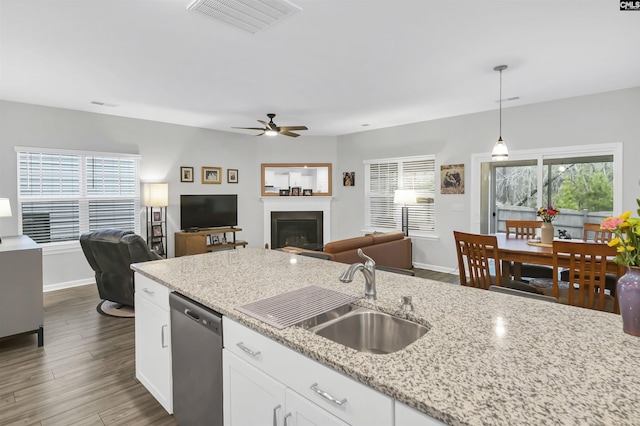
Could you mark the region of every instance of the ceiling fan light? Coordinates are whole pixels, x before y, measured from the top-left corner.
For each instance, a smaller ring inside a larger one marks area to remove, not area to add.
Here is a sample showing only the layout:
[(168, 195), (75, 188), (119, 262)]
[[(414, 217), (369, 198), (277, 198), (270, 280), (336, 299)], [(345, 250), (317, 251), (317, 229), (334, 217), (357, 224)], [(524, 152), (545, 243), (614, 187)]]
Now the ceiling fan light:
[(275, 136), (279, 133), (275, 130), (271, 129), (266, 129), (264, 133), (268, 136)]
[(504, 142), (501, 137), (499, 139), (494, 146), (492, 152), (492, 159), (497, 161), (501, 161), (509, 159), (508, 158), (508, 150), (506, 145)]

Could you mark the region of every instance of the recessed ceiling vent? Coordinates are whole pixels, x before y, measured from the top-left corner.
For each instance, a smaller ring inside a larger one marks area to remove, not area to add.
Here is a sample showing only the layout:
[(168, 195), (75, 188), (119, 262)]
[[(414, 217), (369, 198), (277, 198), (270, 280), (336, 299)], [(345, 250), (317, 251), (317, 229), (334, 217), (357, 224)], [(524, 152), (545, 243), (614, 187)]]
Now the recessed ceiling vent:
[(302, 9), (286, 0), (194, 0), (186, 9), (200, 13), (219, 20), (251, 33), (255, 34), (266, 29), (285, 18), (293, 15)]

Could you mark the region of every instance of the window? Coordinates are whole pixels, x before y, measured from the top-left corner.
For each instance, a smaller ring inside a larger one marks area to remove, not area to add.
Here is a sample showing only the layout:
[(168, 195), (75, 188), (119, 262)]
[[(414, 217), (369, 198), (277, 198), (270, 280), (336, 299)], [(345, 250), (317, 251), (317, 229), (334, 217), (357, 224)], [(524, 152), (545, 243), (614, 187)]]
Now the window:
[(409, 229), (415, 235), (435, 232), (435, 208), (434, 204), (435, 184), (435, 156), (419, 156), (365, 161), (365, 228), (373, 230), (380, 230), (401, 229), (401, 206), (393, 203), (395, 189), (412, 189), (416, 191), (417, 204), (407, 205), (409, 211)]
[(139, 195), (138, 156), (121, 154), (83, 153), (70, 151), (17, 147), (18, 177), (18, 207), (22, 234), (29, 236), (38, 243), (77, 241), (83, 232), (104, 228), (117, 228), (139, 232), (139, 222), (136, 215), (139, 210)]

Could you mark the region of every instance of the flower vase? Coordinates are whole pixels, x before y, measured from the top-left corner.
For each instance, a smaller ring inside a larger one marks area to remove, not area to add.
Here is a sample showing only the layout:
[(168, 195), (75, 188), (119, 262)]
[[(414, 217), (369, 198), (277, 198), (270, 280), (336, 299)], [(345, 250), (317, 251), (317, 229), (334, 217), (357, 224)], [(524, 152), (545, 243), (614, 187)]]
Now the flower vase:
[(541, 228), (541, 235), (540, 242), (544, 244), (552, 244), (554, 237), (554, 228), (551, 222), (543, 222)]
[(636, 267), (628, 267), (626, 274), (619, 278), (617, 285), (616, 291), (619, 303), (620, 311), (623, 322), (623, 331), (628, 334), (636, 336), (640, 336), (640, 268)]

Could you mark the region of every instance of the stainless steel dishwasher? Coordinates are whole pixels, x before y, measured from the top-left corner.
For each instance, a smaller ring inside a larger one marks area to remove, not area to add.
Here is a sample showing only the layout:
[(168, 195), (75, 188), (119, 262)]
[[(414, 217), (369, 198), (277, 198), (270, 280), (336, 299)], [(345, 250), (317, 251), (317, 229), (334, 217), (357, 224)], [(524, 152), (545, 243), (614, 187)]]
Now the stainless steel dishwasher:
[(178, 293), (170, 293), (171, 321), (171, 334), (173, 385), (173, 401), (174, 417), (180, 426), (223, 425), (222, 368), (222, 315)]

